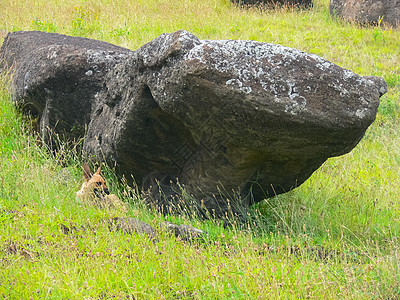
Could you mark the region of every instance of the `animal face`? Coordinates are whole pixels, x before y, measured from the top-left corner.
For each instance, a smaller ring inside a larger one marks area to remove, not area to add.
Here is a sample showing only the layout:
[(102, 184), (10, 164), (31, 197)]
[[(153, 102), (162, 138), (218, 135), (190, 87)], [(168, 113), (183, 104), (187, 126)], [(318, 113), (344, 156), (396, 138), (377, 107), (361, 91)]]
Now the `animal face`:
[(101, 170), (100, 166), (97, 171), (93, 174), (86, 162), (83, 166), (83, 175), (85, 180), (80, 191), (77, 192), (78, 197), (96, 197), (102, 199), (110, 193), (107, 187), (106, 182), (100, 174)]
[(83, 170), (84, 182), (82, 185), (81, 190), (76, 193), (77, 198), (83, 203), (88, 204), (92, 204), (100, 208), (115, 209), (119, 210), (120, 212), (127, 213), (127, 206), (114, 194), (109, 194), (105, 179), (100, 175), (101, 170), (100, 166), (95, 173), (92, 173), (89, 166), (85, 163), (82, 168)]

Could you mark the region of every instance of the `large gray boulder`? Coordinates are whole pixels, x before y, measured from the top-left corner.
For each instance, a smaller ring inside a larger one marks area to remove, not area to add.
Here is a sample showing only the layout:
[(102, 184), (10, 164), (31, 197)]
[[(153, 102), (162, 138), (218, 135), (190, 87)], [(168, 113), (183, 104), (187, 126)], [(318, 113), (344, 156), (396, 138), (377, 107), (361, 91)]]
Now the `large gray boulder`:
[(44, 137), (49, 136), (49, 130), (61, 134), (66, 134), (70, 137), (81, 138), (85, 133), (85, 128), (88, 123), (92, 108), (96, 106), (96, 94), (102, 87), (104, 76), (115, 64), (127, 58), (133, 51), (104, 42), (90, 39), (36, 31), (28, 32), (13, 32), (8, 34), (3, 43), (0, 54), (0, 66), (7, 71), (10, 66), (13, 70), (13, 79), (11, 87), (11, 94), (17, 105), (34, 116), (40, 116), (40, 130)]
[[(177, 178), (189, 194), (203, 203), (209, 209), (227, 211), (227, 200), (238, 194), (242, 205), (247, 206), (268, 197), (289, 191), (304, 182), (327, 158), (347, 153), (360, 141), (369, 125), (374, 121), (379, 103), (380, 96), (386, 92), (386, 84), (381, 78), (360, 76), (339, 67), (317, 56), (281, 46), (250, 41), (202, 41), (184, 30), (169, 34), (164, 34), (141, 48), (126, 62), (115, 67), (106, 77), (105, 86), (98, 109), (93, 112), (85, 144), (86, 151), (115, 160), (124, 173), (132, 172), (137, 180), (147, 186), (167, 186)], [(173, 194), (177, 188), (169, 188), (165, 194)], [(157, 189), (151, 194), (158, 195)]]
[(344, 19), (364, 24), (378, 24), (381, 22), (388, 24), (395, 27), (400, 25), (400, 0), (331, 0), (329, 9), (331, 14), (343, 17)]
[[(386, 92), (386, 84), (382, 78), (359, 76), (317, 56), (278, 45), (248, 41), (226, 40), (220, 41), (200, 40), (185, 30), (168, 34), (164, 34), (127, 56), (106, 73), (102, 86), (90, 101), (90, 114), (87, 118), (88, 129), (84, 144), (85, 151), (118, 166), (120, 172), (128, 176), (132, 174), (147, 196), (156, 206), (170, 210), (177, 205), (182, 186), (192, 202), (220, 215), (238, 211), (238, 207), (247, 207), (268, 197), (287, 192), (303, 183), (327, 158), (347, 153), (360, 141), (369, 125), (374, 121), (381, 96)], [(60, 119), (73, 118), (51, 93), (31, 93), (31, 85), (27, 85), (26, 92), (38, 103), (44, 95), (56, 108)], [(13, 85), (15, 90), (26, 89), (22, 82), (26, 73), (21, 72), (15, 75)], [(43, 91), (54, 77), (49, 74), (41, 83)], [(66, 93), (65, 87), (60, 83), (56, 94)], [(48, 113), (42, 107), (36, 109), (42, 118)], [(45, 64), (40, 57), (35, 64)], [(17, 102), (20, 93), (14, 93)], [(2, 51), (10, 50), (6, 44)], [(25, 72), (32, 72), (28, 67)]]

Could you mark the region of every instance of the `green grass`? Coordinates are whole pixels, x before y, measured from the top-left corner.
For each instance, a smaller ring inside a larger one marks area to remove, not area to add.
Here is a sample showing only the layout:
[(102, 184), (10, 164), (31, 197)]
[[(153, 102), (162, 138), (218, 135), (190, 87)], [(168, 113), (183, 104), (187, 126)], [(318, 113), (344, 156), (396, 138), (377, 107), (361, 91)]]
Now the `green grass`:
[[(362, 27), (331, 17), (328, 10), (329, 0), (316, 0), (314, 9), (304, 11), (280, 9), (270, 11), (257, 9), (239, 9), (226, 0), (212, 0), (62, 1), (20, 1), (2, 0), (0, 14), (0, 31), (40, 30), (99, 39), (135, 50), (164, 32), (186, 29), (202, 39), (247, 39), (281, 44), (317, 54), (343, 67), (363, 75), (378, 75), (384, 77), (390, 87), (388, 93), (382, 97), (377, 118), (357, 147), (347, 155), (329, 159), (306, 183), (290, 192), (267, 200), (253, 207), (247, 215), (246, 222), (234, 222), (226, 228), (217, 221), (203, 221), (180, 216), (166, 216), (166, 220), (193, 225), (208, 232), (209, 236), (204, 243), (184, 243), (161, 232), (157, 243), (152, 243), (145, 237), (108, 231), (108, 220), (118, 213), (79, 205), (74, 194), (80, 188), (82, 159), (77, 149), (61, 144), (60, 151), (51, 153), (29, 134), (29, 122), (16, 111), (8, 95), (6, 79), (0, 80), (0, 297), (8, 299), (179, 299), (301, 299), (305, 298), (350, 299), (400, 299), (400, 251), (399, 247), (400, 221), (400, 134), (399, 109), (400, 87), (400, 30), (384, 27)], [(111, 168), (105, 167), (105, 173), (112, 191), (131, 204), (132, 209), (126, 215), (133, 216), (139, 211), (138, 218), (155, 226), (164, 220), (162, 216), (145, 209), (137, 192), (118, 179)], [(65, 235), (62, 225), (75, 230)]]

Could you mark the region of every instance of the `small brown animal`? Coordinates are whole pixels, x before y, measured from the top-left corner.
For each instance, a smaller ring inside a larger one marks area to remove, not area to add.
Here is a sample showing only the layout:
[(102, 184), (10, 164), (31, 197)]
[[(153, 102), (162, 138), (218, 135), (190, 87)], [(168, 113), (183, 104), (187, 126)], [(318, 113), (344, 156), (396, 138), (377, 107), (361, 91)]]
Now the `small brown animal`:
[(127, 208), (125, 204), (114, 194), (110, 194), (105, 180), (101, 175), (101, 167), (99, 167), (95, 173), (92, 173), (88, 164), (86, 163), (82, 167), (83, 171), (84, 181), (81, 188), (76, 194), (77, 198), (84, 204), (89, 204), (91, 203), (98, 207), (105, 208), (115, 208), (124, 212), (127, 212)]

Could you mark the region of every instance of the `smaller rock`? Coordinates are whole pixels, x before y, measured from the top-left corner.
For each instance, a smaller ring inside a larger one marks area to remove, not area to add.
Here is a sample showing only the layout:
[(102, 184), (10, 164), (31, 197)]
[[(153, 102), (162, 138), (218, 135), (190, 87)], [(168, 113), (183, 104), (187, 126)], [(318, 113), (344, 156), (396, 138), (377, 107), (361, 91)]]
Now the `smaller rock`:
[(203, 239), (207, 234), (203, 231), (192, 226), (183, 224), (184, 225), (177, 225), (170, 222), (162, 222), (162, 227), (171, 232), (174, 233), (175, 237), (179, 238), (185, 241), (190, 241), (194, 240)]
[[(134, 234), (146, 234), (151, 240), (156, 241), (156, 231), (153, 227), (146, 223), (130, 217), (116, 217), (111, 219), (109, 223), (109, 227), (110, 231), (121, 231), (130, 235)], [(183, 224), (184, 225), (177, 225), (170, 222), (164, 222), (161, 224), (161, 228), (174, 234), (175, 237), (180, 239), (184, 241), (188, 241), (199, 240), (203, 239), (208, 235), (205, 232), (192, 226)]]
[(155, 238), (155, 230), (153, 227), (146, 223), (138, 220), (134, 218), (126, 217), (127, 218), (120, 217), (116, 217), (112, 219), (111, 218), (109, 225), (109, 229), (112, 231), (120, 231), (124, 232), (128, 234), (145, 234), (152, 240), (156, 239)]

